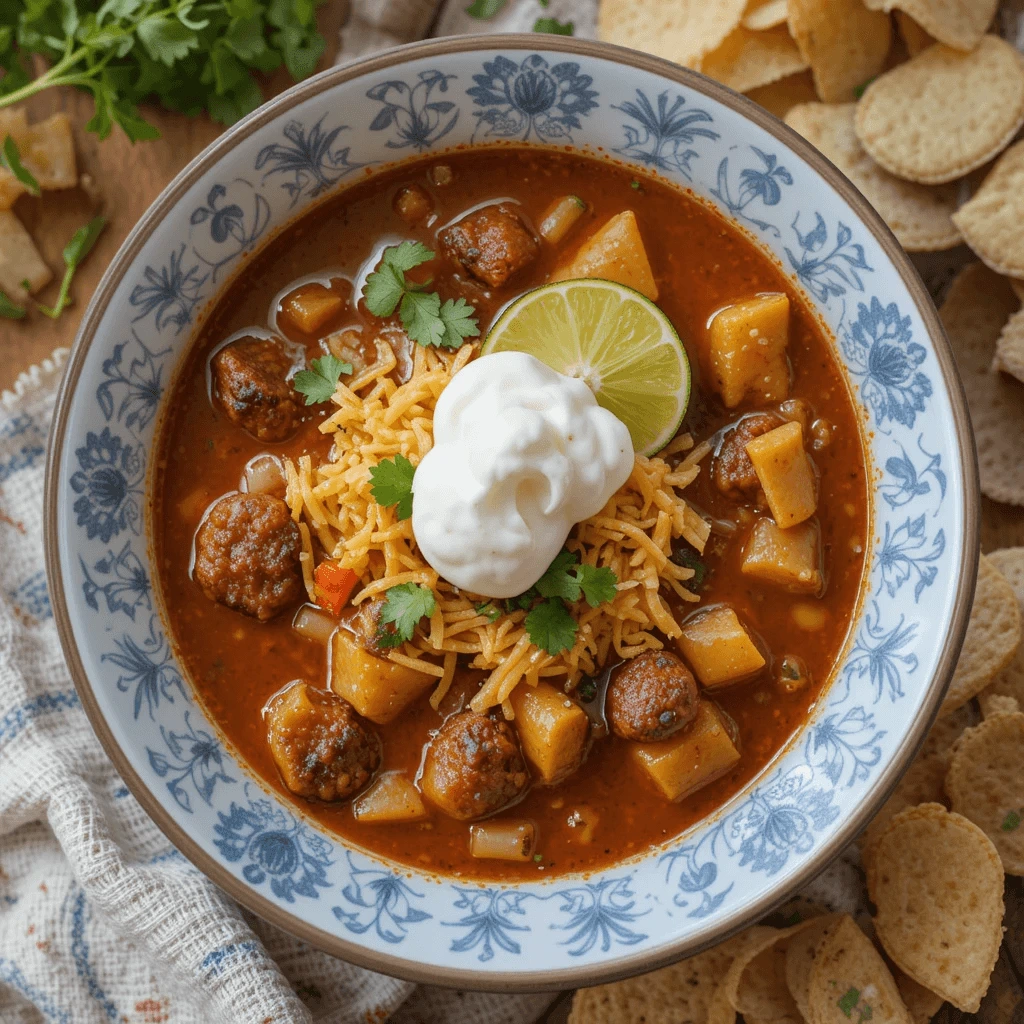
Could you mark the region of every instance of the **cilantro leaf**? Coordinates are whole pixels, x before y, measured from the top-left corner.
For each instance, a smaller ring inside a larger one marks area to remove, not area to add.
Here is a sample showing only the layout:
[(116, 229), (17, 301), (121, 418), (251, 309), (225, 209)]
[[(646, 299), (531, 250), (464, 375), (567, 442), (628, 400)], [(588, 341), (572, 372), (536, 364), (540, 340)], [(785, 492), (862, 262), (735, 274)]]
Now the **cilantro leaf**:
[(844, 1015), (849, 1018), (856, 1007), (860, 999), (860, 992), (856, 987), (851, 987), (837, 1000), (837, 1006)]
[(412, 513), (412, 487), (415, 468), (409, 460), (399, 453), (392, 459), (383, 459), (377, 466), (370, 468), (371, 492), (376, 502), (383, 507), (397, 506), (397, 514), (400, 521), (409, 518)]
[(1021, 815), (1015, 811), (1010, 811), (1005, 816), (1001, 824), (1001, 830), (1005, 832), (1015, 831), (1021, 824), (1022, 819)]
[(472, 315), (476, 310), (462, 298), (455, 300), (448, 299), (440, 306), (439, 317), (443, 327), (443, 334), (439, 343), (442, 347), (459, 348), (465, 338), (480, 336), (478, 320)]
[(596, 607), (605, 602), (610, 602), (615, 598), (617, 591), (616, 587), (618, 580), (617, 576), (611, 568), (605, 567), (597, 567), (582, 563), (575, 571), (575, 576), (587, 602), (592, 607)]
[(383, 318), (393, 314), (406, 291), (404, 273), (434, 258), (435, 253), (420, 242), (406, 241), (399, 245), (385, 248), (378, 269), (369, 275), (363, 288), (363, 296), (370, 313)]
[(12, 136), (7, 135), (0, 153), (0, 165), (10, 171), (18, 181), (22, 183), (32, 195), (40, 196), (40, 187), (38, 182), (29, 170), (25, 168), (21, 161), (19, 149), (16, 142)]
[(471, 16), (480, 19), (488, 19), (494, 16), (504, 8), (506, 0), (474, 0), (470, 7), (465, 9), (466, 13)]
[[(395, 586), (386, 591), (384, 604), (380, 614), (380, 626), (377, 636), (377, 642), (383, 647), (396, 647), (411, 639), (421, 618), (433, 616), (436, 606), (436, 601), (433, 593), (429, 588), (411, 582)], [(387, 626), (394, 626), (393, 630), (386, 629)]]
[(400, 317), (402, 324), (410, 338), (422, 346), (438, 346), (444, 335), (444, 327), (439, 318), (441, 303), (440, 297), (435, 293), (407, 291), (403, 297), (400, 309)]
[(63, 258), (66, 268), (55, 305), (51, 308), (39, 304), (38, 309), (47, 316), (56, 319), (71, 302), (70, 287), (74, 276), (79, 266), (92, 249), (106, 225), (105, 217), (99, 216), (77, 230), (63, 250)]
[(293, 382), (295, 390), (304, 395), (306, 406), (328, 402), (332, 397), (341, 374), (352, 374), (352, 365), (337, 358), (330, 353), (320, 358), (311, 360), (311, 368), (297, 372)]
[(475, 609), (478, 614), (486, 615), (491, 623), (495, 622), (502, 614), (500, 609), (490, 601), (475, 605)]
[(533, 32), (540, 33), (546, 33), (567, 36), (572, 36), (574, 33), (574, 23), (570, 21), (564, 23), (560, 22), (555, 17), (543, 17), (536, 20), (533, 27)]
[(579, 627), (561, 598), (554, 597), (544, 600), (535, 606), (527, 615), (524, 623), (532, 643), (553, 655), (572, 648)]
[(11, 319), (20, 319), (24, 317), (27, 312), (25, 308), (16, 304), (0, 289), (0, 317)]

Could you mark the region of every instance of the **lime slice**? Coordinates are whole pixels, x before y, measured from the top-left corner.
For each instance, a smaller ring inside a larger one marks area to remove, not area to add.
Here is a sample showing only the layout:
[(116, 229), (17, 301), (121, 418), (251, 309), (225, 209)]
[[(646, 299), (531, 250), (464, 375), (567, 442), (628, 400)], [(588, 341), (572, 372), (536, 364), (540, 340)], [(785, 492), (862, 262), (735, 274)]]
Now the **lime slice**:
[(655, 304), (630, 287), (604, 280), (590, 279), (552, 283), (533, 290), (511, 303), (492, 328), (482, 347), (482, 355), (507, 350), (531, 354), (558, 372), (587, 381), (600, 405), (616, 415), (629, 429), (635, 451), (645, 455), (655, 454), (676, 435), (686, 411), (690, 393), (690, 369), (686, 352), (671, 322)]

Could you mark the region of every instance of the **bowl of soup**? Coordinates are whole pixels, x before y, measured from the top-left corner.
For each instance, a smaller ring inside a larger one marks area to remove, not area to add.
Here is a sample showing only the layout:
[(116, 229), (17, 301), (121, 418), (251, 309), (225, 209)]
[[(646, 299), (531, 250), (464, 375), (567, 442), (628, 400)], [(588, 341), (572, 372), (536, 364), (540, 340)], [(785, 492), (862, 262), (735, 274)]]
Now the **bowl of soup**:
[(898, 779), (939, 706), (965, 628), (977, 550), (976, 466), (960, 387), (934, 307), (893, 236), (851, 185), (794, 133), (744, 99), (684, 68), (608, 45), (511, 35), (426, 42), (325, 73), (274, 100), (227, 132), (168, 186), (114, 260), (88, 309), (62, 388), (52, 434), (47, 483), (48, 578), (65, 652), (92, 723), (132, 792), (182, 852), (244, 906), (330, 953), (395, 975), (478, 988), (530, 989), (591, 983), (658, 966), (715, 942), (777, 905), (854, 839)]

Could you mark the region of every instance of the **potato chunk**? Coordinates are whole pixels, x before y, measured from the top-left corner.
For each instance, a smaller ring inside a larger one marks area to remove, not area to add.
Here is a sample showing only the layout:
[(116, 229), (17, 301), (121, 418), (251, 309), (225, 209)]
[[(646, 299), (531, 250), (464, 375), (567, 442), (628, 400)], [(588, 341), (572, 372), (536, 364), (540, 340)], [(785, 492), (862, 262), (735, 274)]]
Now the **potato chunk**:
[(331, 644), (332, 654), (331, 686), (334, 692), (349, 701), (363, 717), (380, 724), (385, 724), (393, 720), (411, 702), (437, 682), (434, 677), (372, 654), (357, 643), (351, 635), (340, 629), (335, 634)]
[(814, 466), (804, 448), (802, 427), (799, 422), (789, 422), (748, 442), (746, 448), (774, 519), (780, 528), (787, 529), (808, 519), (815, 513), (817, 501), (817, 481)]
[(364, 823), (406, 822), (423, 819), (428, 815), (423, 799), (413, 783), (401, 771), (388, 771), (380, 775), (369, 788), (353, 803), (353, 813), (356, 819)]
[(694, 617), (683, 624), (682, 633), (677, 642), (683, 654), (706, 689), (714, 689), (726, 686), (748, 678), (762, 669), (767, 663), (731, 607), (721, 606)]
[(655, 743), (631, 745), (631, 754), (669, 801), (677, 801), (725, 775), (740, 760), (740, 754), (731, 737), (723, 715), (713, 703), (702, 700), (696, 720), (690, 727), (669, 739)]
[(13, 302), (21, 304), (28, 300), (29, 294), (37, 292), (51, 280), (52, 273), (41, 257), (31, 237), (14, 213), (8, 210), (0, 210), (0, 288)]
[(755, 523), (748, 538), (741, 567), (744, 574), (783, 588), (793, 593), (820, 594), (823, 584), (820, 549), (820, 532), (816, 522), (806, 521), (783, 531), (772, 519), (764, 516)]
[(514, 723), (522, 749), (530, 763), (535, 767), (543, 783), (550, 784), (558, 781), (576, 769), (582, 761), (587, 737), (589, 720), (582, 708), (568, 698), (564, 692), (546, 683), (540, 683), (535, 687), (520, 685), (512, 693), (510, 698), (515, 715)]
[(712, 382), (728, 409), (737, 406), (747, 397), (773, 402), (787, 399), (789, 392), (789, 369), (786, 353), (788, 340), (789, 300), (785, 294), (766, 294), (724, 308), (714, 316), (709, 328), (709, 360)]
[(557, 269), (551, 276), (552, 281), (592, 278), (608, 280), (631, 287), (653, 301), (658, 299), (658, 290), (633, 211), (626, 210), (610, 219), (579, 248), (569, 263)]
[(288, 294), (281, 303), (280, 314), (299, 330), (309, 334), (315, 333), (340, 311), (345, 301), (322, 283), (312, 282), (301, 286)]

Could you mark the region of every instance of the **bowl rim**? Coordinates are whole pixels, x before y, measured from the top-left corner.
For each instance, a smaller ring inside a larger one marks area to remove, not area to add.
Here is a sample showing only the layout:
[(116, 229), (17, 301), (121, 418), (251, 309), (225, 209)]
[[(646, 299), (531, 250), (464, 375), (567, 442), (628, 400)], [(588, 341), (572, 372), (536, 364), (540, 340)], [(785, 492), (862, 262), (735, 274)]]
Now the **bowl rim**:
[[(659, 57), (609, 43), (549, 35), (481, 33), (408, 43), (319, 73), (275, 97), (220, 135), (174, 177), (135, 225), (108, 266), (86, 309), (60, 382), (47, 446), (43, 525), (46, 573), (56, 627), (70, 674), (94, 732), (130, 791), (174, 846), (228, 896), (264, 920), (323, 951), (361, 967), (416, 982), (498, 992), (538, 992), (595, 985), (654, 970), (711, 947), (770, 912), (826, 868), (861, 831), (892, 792), (924, 740), (948, 688), (968, 625), (980, 553), (980, 489), (976, 449), (962, 381), (939, 314), (911, 260), (880, 216), (842, 172), (797, 133), (748, 98), (703, 75)], [(58, 539), (58, 509), (65, 434), (85, 358), (114, 293), (152, 232), (202, 173), (211, 168), (237, 144), (299, 104), (338, 85), (412, 60), (480, 50), (554, 51), (595, 58), (654, 74), (708, 97), (757, 125), (791, 149), (847, 202), (894, 266), (916, 307), (931, 340), (951, 407), (964, 493), (963, 534), (959, 541), (964, 584), (957, 588), (950, 624), (935, 672), (916, 718), (876, 780), (873, 794), (781, 886), (712, 925), (695, 944), (692, 937), (590, 966), (510, 973), (431, 967), (401, 956), (374, 951), (312, 925), (245, 884), (198, 845), (154, 796), (119, 747), (97, 702), (75, 643), (61, 569)]]

